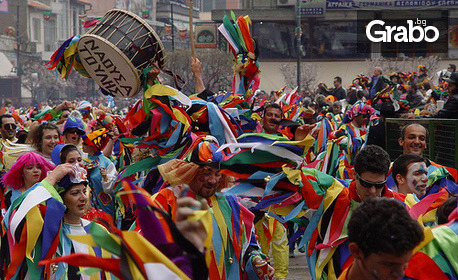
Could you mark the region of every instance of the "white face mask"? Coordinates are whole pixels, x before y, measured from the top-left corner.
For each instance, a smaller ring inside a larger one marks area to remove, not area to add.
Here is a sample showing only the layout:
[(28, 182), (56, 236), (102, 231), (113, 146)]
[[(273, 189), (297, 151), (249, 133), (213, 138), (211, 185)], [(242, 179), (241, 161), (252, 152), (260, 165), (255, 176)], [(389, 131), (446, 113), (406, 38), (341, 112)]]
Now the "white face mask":
[(425, 163), (423, 162), (416, 162), (409, 165), (407, 175), (406, 177), (409, 189), (410, 189), (412, 193), (416, 194), (418, 198), (420, 198), (424, 196), (426, 191), (427, 183), (428, 180), (427, 175), (427, 168)]

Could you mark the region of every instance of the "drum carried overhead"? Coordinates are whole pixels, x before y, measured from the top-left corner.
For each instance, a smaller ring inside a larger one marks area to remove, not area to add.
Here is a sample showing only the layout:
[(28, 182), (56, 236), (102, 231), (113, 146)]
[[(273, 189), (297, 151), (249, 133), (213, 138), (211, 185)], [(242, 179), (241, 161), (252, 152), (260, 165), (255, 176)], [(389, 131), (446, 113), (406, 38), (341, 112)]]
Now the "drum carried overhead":
[(118, 9), (114, 9), (107, 12), (97, 25), (80, 38), (77, 45), (78, 55), (81, 62), (88, 73), (97, 83), (100, 87), (111, 95), (119, 97), (130, 97), (134, 96), (141, 90), (143, 83), (143, 69), (152, 66), (156, 62), (159, 68), (163, 68), (165, 63), (165, 51), (161, 41), (153, 29), (140, 17), (130, 12)]

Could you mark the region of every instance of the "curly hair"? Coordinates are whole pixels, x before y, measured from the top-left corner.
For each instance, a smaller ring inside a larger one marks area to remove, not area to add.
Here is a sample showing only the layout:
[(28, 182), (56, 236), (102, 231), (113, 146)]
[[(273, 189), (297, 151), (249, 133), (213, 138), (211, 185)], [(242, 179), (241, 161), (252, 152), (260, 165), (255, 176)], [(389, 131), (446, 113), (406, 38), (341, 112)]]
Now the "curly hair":
[(379, 174), (383, 174), (387, 175), (389, 170), (390, 162), (389, 156), (385, 150), (378, 146), (374, 145), (368, 145), (360, 150), (356, 155), (354, 163), (354, 167), (356, 172), (360, 175), (365, 172), (370, 172)]
[(424, 236), (422, 228), (418, 222), (411, 218), (408, 212), (403, 204), (395, 199), (378, 197), (376, 198), (370, 198), (362, 204), (353, 212), (347, 227), (348, 229), (348, 241), (356, 243), (366, 257), (373, 253), (377, 254), (384, 253), (392, 255), (402, 255), (412, 250), (423, 240)]
[(55, 124), (51, 123), (43, 122), (38, 127), (34, 133), (34, 134), (31, 141), (32, 141), (32, 145), (37, 151), (41, 153), (42, 151), (43, 136), (44, 132), (45, 129), (50, 130), (56, 130), (57, 134), (60, 135), (60, 133), (59, 129)]
[(408, 167), (409, 164), (417, 162), (425, 162), (424, 158), (418, 155), (410, 153), (405, 154), (401, 155), (393, 162), (392, 169), (392, 176), (397, 186), (398, 184), (398, 180), (397, 182), (396, 176), (399, 174), (404, 177), (407, 175)]

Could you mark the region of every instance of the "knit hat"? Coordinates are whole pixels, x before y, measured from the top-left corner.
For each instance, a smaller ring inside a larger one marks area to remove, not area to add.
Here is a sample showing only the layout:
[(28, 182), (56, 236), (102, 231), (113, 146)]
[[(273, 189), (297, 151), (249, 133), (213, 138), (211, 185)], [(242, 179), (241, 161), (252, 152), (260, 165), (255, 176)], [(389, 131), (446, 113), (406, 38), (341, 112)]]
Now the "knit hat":
[(75, 176), (71, 175), (67, 175), (62, 178), (57, 184), (55, 187), (58, 193), (61, 194), (70, 189), (73, 185), (82, 184), (88, 185), (87, 177), (87, 173), (85, 169), (81, 167), (77, 164), (76, 164), (72, 166), (75, 172)]
[(76, 128), (79, 135), (81, 135), (85, 134), (85, 126), (82, 120), (77, 118), (69, 117), (65, 122), (63, 130), (62, 135), (69, 129)]
[(353, 119), (359, 115), (371, 115), (376, 111), (371, 106), (364, 103), (360, 101), (358, 101), (347, 111), (343, 119), (343, 123), (348, 123), (352, 121)]
[(184, 161), (191, 162), (200, 165), (204, 165), (213, 167), (218, 168), (219, 162), (223, 159), (224, 155), (223, 151), (218, 151), (219, 147), (217, 140), (212, 135), (207, 135), (207, 136), (197, 139), (190, 149), (191, 151), (185, 156)]
[(201, 166), (208, 166), (218, 168), (219, 162), (223, 160), (224, 153), (220, 151), (216, 151), (219, 149), (216, 139), (212, 136), (207, 136), (196, 139), (194, 143), (190, 148), (190, 151), (187, 155), (184, 160), (178, 159), (173, 159), (165, 163), (158, 166), (158, 169), (165, 182), (173, 186), (185, 184), (187, 185), (191, 182), (198, 172)]
[(108, 134), (108, 130), (104, 128), (101, 129), (97, 130), (96, 130), (92, 132), (85, 135), (82, 135), (83, 141), (86, 144), (95, 148), (99, 151), (103, 150), (107, 144), (109, 140)]

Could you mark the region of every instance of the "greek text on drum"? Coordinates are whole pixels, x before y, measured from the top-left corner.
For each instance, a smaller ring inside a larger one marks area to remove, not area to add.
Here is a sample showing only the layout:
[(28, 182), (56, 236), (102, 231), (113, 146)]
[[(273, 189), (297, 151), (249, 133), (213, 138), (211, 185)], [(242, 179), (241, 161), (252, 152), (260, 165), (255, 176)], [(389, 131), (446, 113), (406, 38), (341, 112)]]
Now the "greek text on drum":
[(165, 51), (161, 41), (153, 29), (140, 17), (130, 12), (118, 9), (114, 9), (107, 12), (97, 25), (82, 36), (78, 43), (77, 47), (79, 58), (85, 69), (88, 73), (96, 82), (99, 86), (111, 95), (119, 97), (130, 97), (134, 96), (141, 90), (143, 82), (143, 69), (152, 65), (156, 62), (159, 67), (163, 68), (165, 61)]

